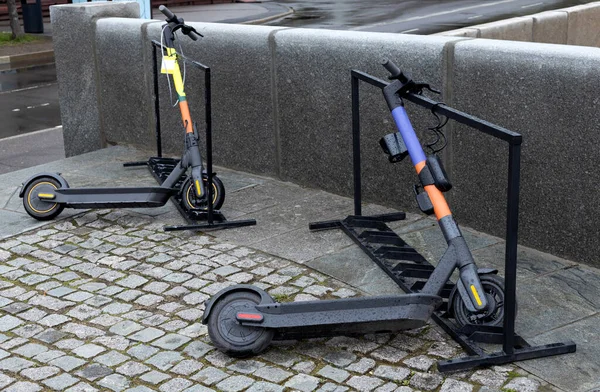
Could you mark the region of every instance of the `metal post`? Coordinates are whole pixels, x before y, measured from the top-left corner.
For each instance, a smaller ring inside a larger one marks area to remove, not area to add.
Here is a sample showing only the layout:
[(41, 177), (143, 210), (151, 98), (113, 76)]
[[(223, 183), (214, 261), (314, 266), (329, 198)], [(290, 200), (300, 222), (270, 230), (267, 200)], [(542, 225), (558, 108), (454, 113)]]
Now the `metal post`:
[(503, 350), (506, 354), (514, 354), (515, 326), (516, 279), (517, 259), (518, 223), (519, 195), (520, 169), (520, 155), (521, 143), (509, 144), (508, 186), (507, 195), (507, 223), (505, 261), (505, 303), (504, 326), (503, 331), (504, 335)]
[(153, 73), (154, 95), (155, 124), (155, 133), (157, 148), (157, 157), (162, 157), (161, 129), (160, 128), (160, 116), (159, 93), (158, 73), (157, 60), (157, 47), (153, 43)]
[(351, 85), (352, 93), (352, 120), (353, 142), (353, 167), (354, 189), (354, 215), (361, 215), (361, 173), (360, 128), (359, 99), (359, 79), (352, 73)]
[(206, 159), (207, 163), (208, 197), (208, 224), (213, 224), (213, 193), (212, 180), (213, 176), (212, 163), (212, 122), (211, 115), (212, 117), (211, 108), (211, 85), (210, 68), (205, 68), (205, 112), (206, 134), (206, 149), (207, 155)]

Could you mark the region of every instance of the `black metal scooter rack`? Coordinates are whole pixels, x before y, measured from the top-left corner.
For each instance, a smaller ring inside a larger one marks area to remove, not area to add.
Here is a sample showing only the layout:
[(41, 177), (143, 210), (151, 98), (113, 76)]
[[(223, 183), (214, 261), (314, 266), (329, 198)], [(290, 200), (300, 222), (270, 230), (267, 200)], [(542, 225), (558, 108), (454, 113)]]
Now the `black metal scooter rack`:
[[(437, 310), (431, 318), (460, 345), (470, 356), (440, 361), (437, 368), (440, 372), (463, 370), (481, 366), (497, 365), (518, 361), (575, 352), (576, 346), (573, 342), (557, 343), (533, 347), (515, 333), (518, 212), (520, 173), (520, 151), (522, 140), (521, 135), (454, 109), (418, 94), (408, 93), (401, 97), (436, 113), (509, 143), (507, 210), (505, 265), (505, 307), (503, 327), (468, 325), (460, 328), (450, 320), (445, 310)], [(404, 291), (408, 293), (420, 291), (434, 268), (425, 258), (401, 239), (386, 223), (405, 219), (405, 212), (370, 216), (361, 216), (361, 174), (359, 84), (360, 80), (382, 89), (390, 83), (357, 70), (352, 70), (353, 175), (354, 179), (354, 214), (344, 219), (310, 223), (310, 230), (340, 228)], [(487, 353), (478, 343), (502, 345), (502, 351)], [(440, 295), (447, 300), (453, 288), (453, 282), (448, 282)]]
[[(173, 196), (175, 205), (181, 214), (190, 224), (177, 226), (165, 226), (164, 231), (170, 231), (216, 229), (239, 227), (256, 225), (256, 220), (252, 219), (244, 220), (228, 221), (222, 213), (213, 209), (213, 186), (207, 186), (208, 200), (207, 211), (189, 211), (182, 207), (180, 194)], [(180, 160), (173, 158), (166, 158), (162, 156), (162, 147), (160, 117), (159, 88), (158, 76), (157, 53), (158, 49), (163, 50), (163, 46), (158, 41), (152, 40), (153, 64), (154, 105), (155, 117), (155, 134), (157, 150), (157, 157), (150, 157), (148, 161), (132, 162), (124, 163), (126, 167), (147, 165), (150, 171), (159, 184), (162, 184)], [(179, 57), (196, 69), (203, 71), (205, 76), (204, 81), (205, 92), (204, 96), (205, 106), (206, 161), (207, 177), (207, 183), (212, 185), (212, 178), (214, 174), (212, 170), (212, 118), (211, 95), (211, 72), (210, 67), (179, 54)], [(186, 178), (182, 178), (174, 187), (181, 187)]]

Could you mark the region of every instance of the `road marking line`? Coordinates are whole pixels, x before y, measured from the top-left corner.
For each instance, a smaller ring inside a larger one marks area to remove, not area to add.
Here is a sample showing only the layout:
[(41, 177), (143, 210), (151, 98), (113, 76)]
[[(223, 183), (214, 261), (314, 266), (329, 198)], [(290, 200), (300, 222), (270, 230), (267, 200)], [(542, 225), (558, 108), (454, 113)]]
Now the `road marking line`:
[(27, 87), (19, 89), (10, 90), (8, 91), (4, 91), (0, 92), (0, 95), (12, 93), (20, 92), (34, 89), (46, 87), (51, 86), (57, 84), (57, 82), (52, 82), (54, 83), (48, 83), (35, 86)]
[(532, 7), (539, 6), (544, 4), (544, 2), (540, 2), (538, 3), (527, 5), (522, 6), (521, 8), (524, 9)]
[(418, 28), (413, 28), (415, 29), (404, 30), (406, 31), (402, 31), (399, 33), (405, 33), (417, 31), (420, 29)]
[(475, 16), (473, 16), (466, 19), (470, 20), (475, 19), (482, 17), (484, 15), (477, 15)]
[(374, 24), (365, 26), (356, 27), (350, 30), (363, 29), (373, 27), (390, 24), (394, 24), (417, 20), (425, 19), (438, 16), (446, 15), (458, 12), (480, 8), (488, 7), (500, 4), (503, 4), (513, 2), (518, 0), (502, 0), (498, 1), (489, 3), (475, 5), (456, 9), (452, 10), (439, 12), (427, 15), (414, 17), (396, 21), (384, 22)]

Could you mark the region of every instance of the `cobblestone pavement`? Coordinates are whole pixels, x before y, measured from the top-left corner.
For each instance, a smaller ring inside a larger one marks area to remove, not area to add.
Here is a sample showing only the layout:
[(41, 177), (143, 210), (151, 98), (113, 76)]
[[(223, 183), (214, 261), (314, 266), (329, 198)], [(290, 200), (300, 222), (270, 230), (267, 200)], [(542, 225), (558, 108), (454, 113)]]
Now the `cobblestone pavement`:
[(516, 391), (557, 390), (513, 365), (444, 375), (435, 370), (436, 360), (464, 355), (456, 344), (432, 325), (407, 333), (370, 335), (358, 338), (341, 337), (277, 343), (260, 356), (244, 360), (234, 360), (214, 349), (200, 320), (206, 300), (224, 287), (239, 283), (253, 283), (266, 290), (280, 302), (353, 297), (361, 294), (358, 290), (297, 263), (205, 234), (182, 232), (169, 234), (162, 231), (162, 223), (149, 216), (122, 210), (102, 210), (73, 216), (26, 233), (0, 241), (0, 389), (7, 391), (63, 390), (68, 391), (209, 391), (347, 391)]

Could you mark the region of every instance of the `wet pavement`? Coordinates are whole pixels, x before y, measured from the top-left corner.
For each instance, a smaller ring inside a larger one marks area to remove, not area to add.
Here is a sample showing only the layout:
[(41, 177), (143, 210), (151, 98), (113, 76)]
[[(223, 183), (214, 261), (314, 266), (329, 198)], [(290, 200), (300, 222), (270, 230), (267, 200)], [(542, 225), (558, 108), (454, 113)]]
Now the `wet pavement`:
[(334, 1), (328, 0), (309, 0), (300, 2), (293, 0), (281, 0), (277, 3), (293, 8), (294, 14), (270, 23), (277, 26), (331, 29), (397, 33), (430, 34), (464, 27), (470, 25), (485, 23), (491, 21), (577, 5), (592, 2), (588, 0), (505, 0), (493, 1), (459, 0), (377, 0), (373, 1), (347, 0)]
[(3, 120), (0, 126), (0, 139), (8, 137), (22, 135), (33, 131), (55, 127), (61, 124), (60, 112), (58, 98), (58, 88), (55, 64), (37, 66), (0, 71), (0, 116)]

